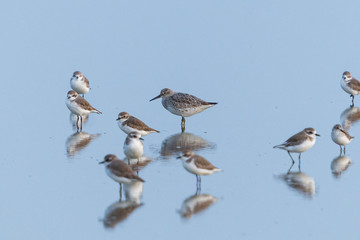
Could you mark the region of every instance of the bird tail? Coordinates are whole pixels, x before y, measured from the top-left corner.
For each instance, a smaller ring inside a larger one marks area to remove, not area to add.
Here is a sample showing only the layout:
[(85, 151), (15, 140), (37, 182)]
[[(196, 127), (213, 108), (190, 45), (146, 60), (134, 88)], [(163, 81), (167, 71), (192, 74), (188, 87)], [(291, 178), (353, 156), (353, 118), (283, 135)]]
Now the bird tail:
[(136, 175), (134, 175), (133, 178), (139, 181), (144, 182), (146, 182), (144, 180)]
[(274, 148), (281, 148), (285, 146), (282, 144), (278, 145), (272, 147)]
[(103, 113), (96, 109), (93, 109), (93, 113), (94, 112), (98, 114), (102, 114)]

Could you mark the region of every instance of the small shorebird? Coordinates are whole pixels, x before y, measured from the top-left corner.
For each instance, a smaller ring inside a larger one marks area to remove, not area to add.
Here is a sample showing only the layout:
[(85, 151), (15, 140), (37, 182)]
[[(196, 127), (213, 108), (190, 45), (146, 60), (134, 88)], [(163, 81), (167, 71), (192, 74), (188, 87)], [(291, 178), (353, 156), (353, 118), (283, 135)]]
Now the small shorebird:
[(356, 95), (360, 94), (360, 82), (356, 79), (351, 76), (350, 72), (346, 71), (345, 71), (341, 80), (341, 86), (344, 91), (350, 94), (350, 97), (352, 97), (352, 102), (351, 106), (354, 106), (354, 95)]
[(138, 164), (140, 158), (143, 154), (143, 143), (140, 141), (143, 140), (138, 132), (132, 132), (130, 133), (129, 133), (124, 143), (123, 147), (124, 153), (127, 156), (129, 165), (130, 163), (130, 159), (138, 159)]
[(212, 173), (222, 171), (222, 170), (214, 166), (207, 160), (201, 156), (195, 154), (191, 151), (185, 151), (182, 156), (178, 156), (177, 159), (181, 159), (184, 168), (191, 173), (196, 175), (197, 183), (197, 190), (202, 188), (201, 187), (201, 179), (200, 175), (211, 175)]
[(109, 154), (104, 157), (104, 161), (103, 161), (98, 164), (105, 164), (106, 167), (105, 167), (107, 175), (112, 179), (120, 184), (120, 198), (121, 200), (122, 188), (122, 184), (131, 184), (135, 182), (144, 182), (144, 180), (136, 175), (130, 167), (125, 163), (112, 154)]
[(138, 132), (141, 136), (145, 136), (151, 133), (155, 132), (159, 133), (159, 131), (151, 128), (146, 125), (145, 123), (133, 116), (132, 116), (126, 112), (120, 112), (117, 119), (119, 128), (127, 134), (131, 133), (132, 132)]
[(88, 93), (90, 89), (89, 84), (89, 80), (79, 71), (75, 71), (73, 74), (72, 79), (71, 77), (70, 82), (71, 88), (79, 94), (82, 94), (84, 98), (84, 94)]
[(344, 146), (344, 155), (346, 150), (345, 148), (345, 145), (349, 144), (354, 138), (355, 137), (350, 136), (348, 132), (342, 128), (343, 127), (339, 124), (336, 124), (332, 129), (331, 136), (333, 141), (340, 146), (340, 156), (342, 152), (342, 146)]
[[(91, 113), (95, 113), (100, 114), (102, 113), (93, 107), (83, 98), (76, 92), (72, 90), (69, 90), (67, 94), (66, 104), (69, 109), (73, 114), (77, 115), (77, 121), (76, 126), (77, 124), (77, 131), (82, 130), (82, 117), (83, 117), (90, 114)], [(79, 123), (80, 121), (80, 125), (79, 127)]]
[(273, 148), (277, 148), (282, 149), (287, 151), (292, 160), (293, 165), (294, 163), (295, 162), (290, 153), (291, 152), (299, 153), (299, 166), (300, 168), (300, 163), (301, 153), (306, 151), (312, 147), (315, 143), (316, 139), (316, 136), (320, 136), (321, 135), (317, 134), (315, 129), (311, 128), (305, 128), (304, 130), (294, 135), (287, 140), (282, 144), (274, 146)]
[(175, 92), (167, 88), (161, 90), (159, 95), (150, 100), (151, 101), (156, 100), (154, 99), (162, 98), (162, 104), (166, 110), (178, 116), (182, 116), (181, 124), (183, 132), (185, 129), (185, 117), (189, 117), (193, 115), (201, 112), (208, 108), (213, 106), (218, 103), (212, 102), (207, 102), (189, 94), (177, 92)]

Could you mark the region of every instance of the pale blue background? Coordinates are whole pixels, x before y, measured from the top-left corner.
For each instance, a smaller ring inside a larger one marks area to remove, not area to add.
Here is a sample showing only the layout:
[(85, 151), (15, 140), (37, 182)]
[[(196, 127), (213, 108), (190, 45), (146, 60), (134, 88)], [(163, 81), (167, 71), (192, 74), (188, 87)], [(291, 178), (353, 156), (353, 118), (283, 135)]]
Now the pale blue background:
[[(330, 162), (338, 155), (339, 149), (330, 139), (331, 127), (340, 121), (340, 113), (350, 105), (350, 98), (339, 86), (342, 72), (347, 70), (359, 78), (360, 3), (355, 1), (108, 1), (7, 1), (0, 4), (1, 43), (0, 48), (1, 81), (0, 96), (2, 112), (0, 178), (1, 201), (0, 210), (0, 239), (206, 239), (358, 239), (360, 170), (358, 162), (360, 154), (360, 129), (356, 125), (349, 132), (357, 138), (348, 147), (348, 154), (354, 164), (337, 180), (331, 175)], [(218, 105), (200, 114), (187, 119), (187, 131), (216, 144), (216, 148), (197, 152), (225, 171), (203, 178), (202, 191), (220, 199), (208, 209), (186, 221), (177, 213), (184, 200), (195, 192), (195, 177), (186, 172), (175, 158), (163, 159), (159, 157), (162, 140), (180, 131), (180, 118), (164, 110), (159, 101), (148, 102), (165, 87), (192, 94), (209, 101), (218, 101)], [(103, 167), (97, 164), (108, 152), (124, 157), (122, 150), (125, 134), (118, 129), (115, 119), (120, 111), (126, 111), (138, 117), (162, 133), (147, 136), (144, 142), (146, 155), (156, 159), (139, 173), (146, 181), (142, 198), (143, 205), (112, 230), (105, 229), (101, 220), (107, 207), (118, 199), (118, 185), (106, 176)], [(89, 133), (101, 135), (73, 158), (67, 158), (65, 142), (74, 132), (69, 121), (69, 112), (64, 103), (72, 71), (80, 70), (89, 78), (92, 89), (85, 99), (104, 113), (100, 116), (91, 116), (83, 130)], [(321, 134), (314, 148), (303, 154), (302, 171), (315, 179), (316, 195), (309, 199), (288, 186), (277, 177), (286, 172), (291, 162), (286, 152), (272, 148), (303, 128), (312, 126)]]

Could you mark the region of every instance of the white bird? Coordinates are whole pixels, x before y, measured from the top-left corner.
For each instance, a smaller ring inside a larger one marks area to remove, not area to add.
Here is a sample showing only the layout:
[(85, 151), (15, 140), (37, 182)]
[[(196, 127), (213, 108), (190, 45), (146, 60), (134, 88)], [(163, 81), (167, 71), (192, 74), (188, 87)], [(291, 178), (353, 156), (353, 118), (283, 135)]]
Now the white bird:
[(129, 162), (130, 162), (130, 159), (138, 159), (138, 163), (140, 158), (143, 154), (143, 144), (141, 140), (144, 140), (141, 138), (141, 134), (137, 132), (132, 132), (130, 133), (129, 133), (124, 143), (123, 147), (124, 153), (127, 157)]
[[(82, 129), (82, 118), (90, 114), (90, 113), (94, 113), (101, 114), (101, 112), (93, 107), (83, 98), (76, 92), (72, 90), (69, 90), (67, 94), (66, 105), (72, 113), (78, 116), (77, 123), (77, 129), (83, 130)], [(79, 119), (80, 121), (80, 127), (79, 124)]]
[(84, 97), (84, 94), (88, 93), (90, 89), (89, 84), (89, 80), (79, 71), (75, 71), (73, 74), (72, 79), (71, 77), (70, 82), (71, 88), (79, 94), (82, 94)]
[(300, 167), (300, 163), (301, 153), (306, 151), (315, 145), (316, 137), (321, 135), (317, 134), (315, 129), (313, 128), (305, 128), (304, 130), (294, 135), (287, 140), (282, 144), (274, 146), (273, 148), (277, 148), (282, 149), (287, 151), (291, 158), (293, 163), (295, 162), (290, 153), (291, 152), (299, 153), (299, 165)]
[(349, 144), (354, 138), (355, 137), (350, 136), (348, 132), (342, 128), (343, 127), (339, 124), (336, 124), (332, 129), (331, 136), (333, 141), (340, 146), (340, 156), (342, 152), (342, 146), (344, 146), (344, 155), (346, 150), (345, 148), (345, 145)]

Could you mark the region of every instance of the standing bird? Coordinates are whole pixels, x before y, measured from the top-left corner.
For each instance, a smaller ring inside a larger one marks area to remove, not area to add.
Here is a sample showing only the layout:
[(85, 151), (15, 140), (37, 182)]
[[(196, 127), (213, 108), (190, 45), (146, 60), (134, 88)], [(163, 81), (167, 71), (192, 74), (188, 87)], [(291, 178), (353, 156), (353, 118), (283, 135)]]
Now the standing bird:
[(201, 188), (201, 179), (200, 175), (211, 175), (212, 173), (222, 171), (222, 170), (214, 166), (207, 160), (201, 156), (195, 154), (191, 151), (185, 151), (182, 156), (177, 157), (177, 159), (181, 159), (184, 168), (191, 173), (196, 175), (197, 183), (197, 190), (198, 192)]
[(213, 106), (218, 103), (212, 102), (207, 102), (189, 94), (177, 92), (175, 92), (167, 88), (161, 90), (159, 95), (150, 100), (151, 101), (156, 100), (154, 99), (162, 98), (162, 104), (166, 110), (176, 115), (182, 116), (181, 125), (183, 132), (185, 129), (185, 117), (189, 117), (193, 115), (201, 112), (208, 108)]
[(344, 91), (350, 94), (351, 99), (352, 97), (352, 102), (351, 107), (355, 106), (354, 105), (354, 95), (356, 95), (360, 94), (360, 82), (356, 79), (351, 76), (350, 72), (346, 71), (343, 74), (341, 81), (341, 86)]
[(126, 112), (120, 112), (117, 119), (119, 128), (127, 134), (131, 133), (132, 132), (138, 132), (141, 136), (145, 136), (151, 133), (155, 132), (159, 133), (159, 131), (151, 128), (146, 125), (145, 123), (133, 116), (132, 116)]
[(79, 71), (75, 71), (73, 74), (72, 79), (71, 77), (70, 82), (71, 88), (79, 94), (82, 94), (84, 98), (84, 94), (88, 93), (90, 89), (89, 84), (89, 80)]
[(274, 146), (273, 148), (277, 148), (282, 149), (287, 151), (292, 160), (292, 165), (295, 162), (290, 153), (291, 152), (299, 153), (299, 167), (300, 169), (300, 165), (301, 153), (306, 151), (315, 145), (316, 137), (321, 135), (317, 134), (315, 129), (313, 128), (305, 128), (304, 130), (294, 135), (287, 140), (282, 144)]
[(349, 144), (354, 138), (355, 137), (350, 136), (348, 132), (342, 128), (343, 127), (339, 124), (336, 124), (332, 129), (331, 136), (333, 141), (340, 146), (340, 156), (342, 153), (342, 146), (344, 146), (344, 155), (346, 152), (345, 145)]
[(98, 164), (105, 164), (105, 169), (108, 176), (112, 179), (120, 184), (120, 198), (121, 200), (122, 190), (122, 184), (131, 184), (135, 182), (144, 182), (144, 180), (136, 175), (130, 167), (125, 163), (112, 154), (109, 154), (104, 157), (104, 161), (103, 161)]
[(102, 113), (93, 107), (83, 98), (76, 92), (72, 90), (69, 90), (67, 94), (66, 104), (69, 109), (73, 114), (77, 115), (77, 121), (76, 126), (77, 124), (77, 131), (82, 130), (82, 118), (91, 113), (95, 113), (100, 114)]
[(124, 153), (127, 156), (129, 165), (130, 163), (130, 159), (138, 159), (138, 164), (140, 158), (143, 154), (143, 143), (140, 141), (144, 139), (142, 139), (140, 133), (136, 132), (133, 132), (129, 133), (124, 143), (123, 147)]

